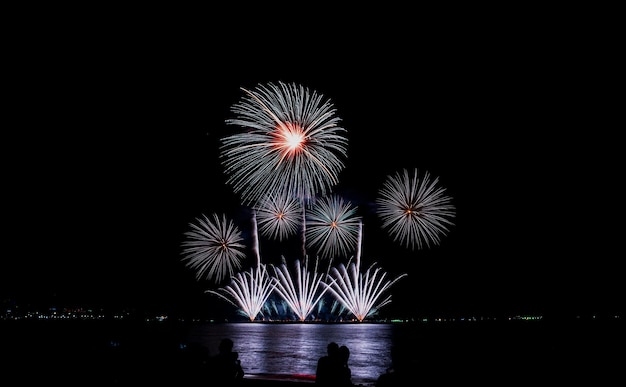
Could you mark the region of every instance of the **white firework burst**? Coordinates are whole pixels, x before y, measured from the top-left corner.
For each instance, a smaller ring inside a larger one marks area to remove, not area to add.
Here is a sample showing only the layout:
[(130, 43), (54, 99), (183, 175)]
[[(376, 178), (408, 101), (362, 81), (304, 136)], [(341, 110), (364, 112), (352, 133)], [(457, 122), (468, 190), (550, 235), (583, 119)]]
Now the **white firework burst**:
[(191, 230), (185, 233), (188, 239), (183, 242), (182, 260), (187, 267), (195, 271), (197, 280), (205, 278), (218, 283), (231, 276), (242, 267), (242, 261), (245, 257), (245, 246), (241, 243), (243, 239), (240, 230), (222, 214), (221, 220), (217, 214), (213, 214), (212, 220), (205, 216), (196, 219), (196, 223), (190, 223)]
[(347, 140), (343, 135), (346, 130), (339, 126), (340, 120), (332, 103), (321, 95), (300, 85), (280, 83), (276, 84), (259, 85), (253, 90), (242, 89), (246, 95), (241, 101), (230, 108), (237, 118), (225, 120), (227, 124), (241, 127), (245, 131), (222, 138), (221, 156), (228, 182), (240, 196), (243, 204), (254, 206), (262, 198), (269, 194), (275, 197), (293, 196), (301, 200), (308, 200), (319, 194), (324, 196), (338, 181), (339, 173), (343, 170), (347, 147)]
[(347, 257), (357, 244), (358, 233), (359, 231), (360, 217), (356, 214), (357, 208), (337, 195), (332, 195), (320, 199), (315, 202), (306, 216), (306, 241), (307, 247), (312, 247), (317, 248), (318, 255), (323, 258), (337, 258), (340, 256)]
[(273, 239), (283, 240), (295, 234), (300, 228), (302, 224), (302, 206), (300, 201), (293, 197), (282, 196), (278, 198), (270, 195), (262, 200), (256, 209), (256, 213), (259, 232), (264, 236)]
[(449, 227), (454, 225), (453, 220), (455, 216), (455, 206), (451, 203), (452, 198), (446, 195), (446, 189), (438, 185), (438, 178), (432, 179), (427, 171), (421, 179), (417, 168), (412, 175), (405, 168), (402, 173), (398, 172), (395, 176), (388, 177), (376, 200), (377, 208), (377, 214), (383, 223), (382, 227), (387, 230), (393, 239), (406, 247), (422, 249), (424, 245), (428, 246), (440, 244), (441, 238), (449, 232)]

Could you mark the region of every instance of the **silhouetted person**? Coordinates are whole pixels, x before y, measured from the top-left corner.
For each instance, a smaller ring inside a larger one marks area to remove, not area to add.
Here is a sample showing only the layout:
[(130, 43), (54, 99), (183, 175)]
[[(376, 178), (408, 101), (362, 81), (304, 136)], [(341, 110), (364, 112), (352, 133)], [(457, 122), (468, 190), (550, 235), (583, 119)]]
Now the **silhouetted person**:
[(337, 375), (337, 379), (334, 385), (339, 386), (353, 386), (351, 370), (348, 364), (350, 353), (349, 348), (345, 345), (340, 346), (338, 351), (339, 361), (339, 367)]
[(375, 387), (402, 386), (410, 385), (409, 374), (408, 359), (407, 354), (403, 353), (400, 347), (394, 345), (391, 349), (391, 367), (387, 369), (386, 373), (380, 375), (375, 383)]
[(336, 385), (337, 375), (340, 369), (339, 346), (336, 342), (330, 342), (327, 346), (327, 354), (319, 358), (317, 363), (315, 384), (331, 386)]
[(211, 382), (211, 385), (223, 386), (236, 385), (243, 379), (244, 373), (238, 358), (238, 352), (233, 351), (234, 342), (228, 338), (223, 338), (218, 347), (218, 353), (210, 359), (209, 366), (209, 378)]

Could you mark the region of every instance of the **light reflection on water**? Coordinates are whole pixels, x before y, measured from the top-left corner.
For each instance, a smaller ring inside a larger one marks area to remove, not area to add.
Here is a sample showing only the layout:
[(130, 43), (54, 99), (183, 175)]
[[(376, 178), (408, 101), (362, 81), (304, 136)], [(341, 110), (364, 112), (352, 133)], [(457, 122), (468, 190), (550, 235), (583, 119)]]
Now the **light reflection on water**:
[(394, 338), (394, 324), (276, 324), (254, 323), (226, 323), (224, 324), (203, 324), (192, 327), (188, 333), (188, 340), (202, 345), (209, 349), (211, 355), (216, 353), (219, 342), (222, 338), (229, 337), (234, 341), (234, 350), (238, 352), (246, 374), (301, 374), (314, 375), (318, 358), (326, 354), (326, 345), (333, 340), (340, 345), (346, 345), (350, 350), (349, 365), (352, 371), (353, 383), (372, 384), (380, 374), (385, 372), (390, 364), (389, 352)]

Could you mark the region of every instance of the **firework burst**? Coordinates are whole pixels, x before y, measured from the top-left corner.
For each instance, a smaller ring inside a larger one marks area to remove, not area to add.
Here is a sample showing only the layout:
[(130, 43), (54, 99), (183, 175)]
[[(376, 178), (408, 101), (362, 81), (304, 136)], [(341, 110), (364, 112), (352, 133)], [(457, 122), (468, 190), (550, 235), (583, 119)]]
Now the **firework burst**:
[(242, 265), (242, 261), (245, 257), (244, 251), (245, 246), (241, 243), (243, 239), (240, 230), (223, 214), (221, 220), (217, 214), (213, 214), (212, 220), (205, 216), (196, 219), (196, 223), (190, 223), (191, 230), (185, 233), (188, 239), (182, 243), (183, 248), (182, 257), (185, 266), (195, 271), (197, 280), (205, 278), (218, 283), (234, 274)]
[(300, 229), (302, 222), (302, 215), (301, 202), (295, 198), (283, 196), (278, 198), (270, 195), (262, 200), (260, 206), (256, 208), (256, 213), (259, 232), (264, 236), (273, 239), (283, 240), (295, 234)]
[(448, 226), (452, 226), (455, 215), (455, 208), (451, 203), (451, 197), (445, 195), (446, 190), (438, 185), (438, 178), (431, 180), (427, 171), (421, 179), (416, 168), (412, 177), (405, 168), (402, 173), (398, 172), (395, 176), (388, 177), (376, 200), (378, 217), (383, 221), (383, 228), (387, 230), (397, 243), (398, 242), (406, 247), (422, 249), (425, 244), (428, 248), (432, 244), (436, 245), (440, 244), (441, 236), (446, 235), (449, 230)]
[(306, 216), (306, 239), (307, 247), (312, 247), (317, 248), (318, 255), (323, 258), (336, 258), (340, 256), (348, 256), (353, 249), (353, 246), (357, 245), (357, 236), (359, 231), (360, 217), (356, 215), (357, 208), (337, 195), (332, 195), (320, 199), (315, 202)]
[(242, 127), (244, 132), (222, 138), (221, 155), (228, 182), (241, 197), (243, 204), (254, 205), (262, 198), (269, 194), (275, 197), (293, 196), (301, 200), (308, 200), (318, 194), (325, 195), (338, 181), (338, 175), (343, 170), (347, 147), (347, 139), (343, 136), (345, 129), (339, 126), (340, 119), (335, 115), (336, 111), (332, 103), (321, 95), (300, 85), (280, 83), (276, 84), (259, 85), (253, 90), (242, 89), (247, 96), (230, 108), (237, 118), (225, 120), (227, 124)]

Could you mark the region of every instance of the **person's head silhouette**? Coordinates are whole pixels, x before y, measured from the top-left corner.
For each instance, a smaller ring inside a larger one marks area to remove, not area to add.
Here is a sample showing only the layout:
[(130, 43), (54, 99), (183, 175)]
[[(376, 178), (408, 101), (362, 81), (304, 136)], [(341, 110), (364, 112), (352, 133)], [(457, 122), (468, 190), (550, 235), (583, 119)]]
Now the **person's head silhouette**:
[(350, 350), (349, 349), (346, 345), (342, 345), (339, 349), (338, 352), (340, 356), (340, 358), (343, 363), (347, 363), (349, 359), (350, 354)]
[(335, 342), (330, 342), (327, 346), (327, 353), (329, 356), (333, 356), (338, 354), (340, 346)]
[(228, 338), (223, 338), (225, 339), (222, 339), (218, 347), (219, 352), (222, 353), (228, 353), (232, 352), (232, 351), (234, 344), (232, 340)]

